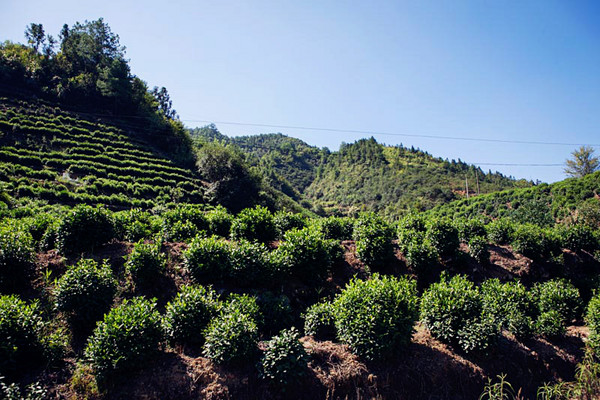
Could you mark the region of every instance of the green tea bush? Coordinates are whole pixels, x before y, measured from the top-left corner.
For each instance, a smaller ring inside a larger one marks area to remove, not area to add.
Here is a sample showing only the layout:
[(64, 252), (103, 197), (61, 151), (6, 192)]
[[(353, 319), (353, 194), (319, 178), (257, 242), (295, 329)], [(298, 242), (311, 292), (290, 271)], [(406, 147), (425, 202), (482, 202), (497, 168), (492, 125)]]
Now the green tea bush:
[(568, 227), (564, 227), (557, 230), (561, 246), (564, 248), (577, 252), (584, 250), (592, 253), (599, 248), (599, 244), (595, 235), (595, 229), (582, 225), (573, 225)]
[(96, 208), (85, 205), (78, 205), (71, 210), (59, 223), (57, 235), (57, 244), (60, 251), (64, 253), (75, 253), (92, 250), (96, 246), (106, 243), (114, 237), (114, 224), (112, 214), (104, 208), (96, 207)]
[(165, 241), (174, 242), (186, 242), (194, 238), (199, 236), (203, 237), (206, 236), (206, 232), (198, 229), (196, 225), (191, 221), (187, 220), (185, 221), (181, 221), (177, 220), (168, 225), (163, 225), (163, 236)]
[(335, 325), (335, 318), (333, 304), (329, 302), (320, 302), (308, 307), (306, 311), (303, 315), (304, 321), (304, 334), (313, 336), (319, 340), (330, 340), (334, 339), (336, 334)]
[(498, 219), (489, 223), (486, 228), (488, 233), (487, 238), (493, 243), (500, 245), (504, 245), (512, 242), (512, 238), (514, 231), (514, 223), (507, 219)]
[(531, 292), (526, 289), (524, 285), (517, 281), (513, 282), (502, 283), (497, 279), (489, 279), (482, 284), (480, 289), (483, 299), (483, 313), (489, 318), (500, 328), (506, 329), (511, 332), (518, 338), (529, 338), (533, 332), (534, 320), (537, 312), (535, 303)]
[(345, 240), (352, 238), (354, 220), (346, 217), (340, 217), (330, 216), (332, 217), (321, 218), (314, 221), (324, 239)]
[(582, 307), (582, 301), (578, 290), (573, 284), (566, 280), (562, 279), (554, 279), (541, 283), (537, 283), (532, 289), (534, 298), (537, 304), (540, 314), (555, 311), (560, 316), (559, 320), (565, 325), (580, 316)]
[(271, 270), (269, 254), (266, 246), (260, 243), (252, 242), (246, 240), (242, 240), (234, 244), (230, 245), (230, 276), (237, 285), (244, 287), (259, 285), (264, 286), (270, 283)]
[(600, 357), (600, 294), (598, 293), (594, 296), (593, 296), (588, 305), (585, 318), (586, 323), (590, 330), (590, 332), (588, 344), (594, 354), (598, 357)]
[(277, 234), (277, 238), (280, 239), (284, 237), (285, 233), (293, 229), (301, 229), (307, 226), (307, 222), (305, 216), (301, 214), (281, 211), (275, 213), (274, 218), (274, 222)]
[(515, 251), (525, 256), (533, 259), (537, 259), (541, 258), (545, 251), (546, 247), (546, 239), (544, 236), (544, 230), (536, 225), (526, 224), (516, 226), (514, 233), (513, 232), (512, 246)]
[(559, 337), (564, 335), (566, 331), (566, 325), (561, 314), (555, 310), (551, 310), (549, 311), (543, 312), (540, 314), (535, 322), (535, 332), (539, 335), (550, 338)]
[(407, 265), (415, 271), (419, 276), (429, 270), (431, 266), (435, 264), (437, 259), (437, 253), (425, 236), (425, 233), (418, 231), (413, 231), (409, 233), (406, 231), (401, 231), (400, 236), (402, 237), (401, 242), (399, 238), (399, 246), (406, 259)]
[(105, 315), (103, 321), (98, 324), (88, 341), (85, 350), (85, 356), (91, 365), (100, 384), (106, 383), (114, 373), (126, 372), (137, 368), (145, 362), (153, 358), (159, 350), (159, 344), (163, 338), (163, 332), (161, 326), (161, 317), (155, 307), (154, 303), (140, 297), (136, 297), (130, 300), (126, 300), (119, 306), (113, 309)]
[(207, 217), (201, 208), (190, 204), (179, 204), (174, 209), (164, 212), (162, 215), (166, 229), (167, 230), (178, 223), (182, 223), (189, 222), (194, 227), (197, 232), (202, 231), (207, 231), (209, 228)]
[(143, 241), (139, 241), (134, 246), (132, 251), (129, 255), (125, 264), (125, 270), (132, 278), (134, 282), (142, 284), (151, 282), (157, 278), (165, 270), (166, 264), (166, 257), (161, 251), (161, 243), (144, 243)]
[(131, 209), (114, 213), (116, 237), (121, 240), (133, 242), (149, 238), (160, 231), (160, 222), (158, 218), (153, 216), (149, 213), (138, 208), (133, 208)]
[(69, 268), (58, 280), (54, 291), (55, 305), (58, 310), (66, 313), (71, 323), (84, 327), (88, 327), (98, 321), (111, 306), (116, 289), (116, 282), (111, 269), (105, 262), (100, 265), (92, 259), (82, 259), (76, 265)]
[(490, 254), (488, 248), (488, 243), (486, 238), (482, 236), (474, 236), (468, 241), (469, 253), (478, 263), (483, 264), (489, 264)]
[(334, 316), (338, 338), (349, 345), (353, 352), (364, 358), (371, 360), (393, 357), (399, 354), (402, 348), (410, 342), (414, 324), (418, 314), (418, 299), (415, 281), (404, 278), (398, 279), (391, 276), (381, 276), (375, 272), (371, 279), (364, 281), (356, 279), (351, 280), (333, 302)]
[(0, 373), (11, 373), (25, 366), (35, 360), (38, 360), (42, 347), (39, 336), (41, 332), (42, 324), (42, 320), (39, 314), (39, 309), (37, 301), (29, 304), (14, 295), (8, 296), (0, 296)]
[(223, 313), (232, 313), (239, 312), (249, 316), (257, 325), (257, 327), (263, 322), (263, 316), (256, 296), (247, 294), (241, 294), (233, 293), (228, 296), (223, 308)]
[(459, 245), (458, 231), (449, 221), (440, 219), (433, 219), (428, 222), (427, 227), (426, 237), (441, 258), (453, 257), (457, 252)]
[(425, 233), (427, 229), (427, 221), (423, 215), (419, 213), (409, 213), (398, 221), (397, 226), (398, 231), (420, 232)]
[(184, 264), (198, 282), (208, 282), (221, 280), (225, 276), (231, 274), (230, 259), (230, 244), (226, 241), (215, 236), (208, 238), (196, 237), (191, 243), (189, 247), (183, 254)]
[(35, 256), (35, 251), (32, 236), (18, 221), (13, 221), (9, 223), (5, 222), (0, 227), (0, 289), (11, 290), (15, 290), (15, 285), (19, 286), (26, 281), (30, 274), (33, 264)]
[(173, 344), (202, 344), (204, 340), (204, 330), (208, 325), (212, 318), (216, 316), (221, 307), (217, 294), (213, 289), (200, 286), (183, 286), (173, 300), (166, 305), (164, 320), (164, 328), (167, 339)]
[(260, 364), (261, 372), (261, 376), (278, 387), (283, 390), (291, 385), (297, 384), (307, 371), (308, 356), (300, 340), (300, 333), (293, 327), (290, 329), (284, 330), (270, 340), (266, 342), (266, 348)]
[(275, 239), (277, 235), (273, 214), (266, 208), (259, 205), (254, 208), (248, 208), (241, 211), (232, 222), (231, 231), (231, 237), (236, 240), (245, 239), (251, 241), (256, 241), (264, 243), (269, 242)]
[(341, 250), (339, 244), (334, 241), (322, 239), (318, 231), (312, 228), (303, 228), (305, 229), (288, 231), (285, 235), (279, 246), (275, 251), (275, 255), (288, 273), (306, 283), (320, 284), (318, 283), (326, 278), (332, 264), (340, 256)]
[(267, 335), (271, 335), (283, 329), (292, 325), (293, 321), (293, 317), (292, 310), (289, 298), (283, 294), (277, 295), (269, 291), (266, 291), (257, 296), (257, 301), (262, 319), (258, 321), (260, 331), (266, 333)]
[[(498, 335), (491, 328), (495, 327), (483, 316), (483, 299), (478, 289), (466, 277), (458, 275), (449, 280), (444, 273), (439, 283), (432, 284), (423, 294), (421, 298), (421, 319), (433, 336), (444, 342), (460, 346), (465, 351), (480, 351), (488, 349)], [(481, 335), (476, 332), (478, 328), (482, 329)]]
[(484, 223), (481, 219), (471, 218), (466, 219), (461, 219), (457, 220), (454, 224), (458, 231), (459, 240), (467, 244), (472, 238), (479, 237), (486, 237), (487, 235), (486, 227)]
[(230, 237), (230, 233), (233, 217), (223, 206), (219, 206), (214, 209), (206, 213), (206, 219), (208, 223), (208, 230), (211, 235), (215, 235), (226, 238)]
[(251, 316), (239, 310), (232, 309), (212, 320), (206, 330), (206, 337), (203, 351), (203, 355), (217, 363), (239, 363), (253, 359), (257, 352), (258, 330), (256, 323)]
[(389, 224), (375, 214), (364, 214), (359, 217), (355, 223), (353, 233), (353, 237), (356, 242), (356, 252), (359, 258), (369, 266), (374, 267), (384, 263), (393, 257), (393, 252), (392, 241), (393, 231)]

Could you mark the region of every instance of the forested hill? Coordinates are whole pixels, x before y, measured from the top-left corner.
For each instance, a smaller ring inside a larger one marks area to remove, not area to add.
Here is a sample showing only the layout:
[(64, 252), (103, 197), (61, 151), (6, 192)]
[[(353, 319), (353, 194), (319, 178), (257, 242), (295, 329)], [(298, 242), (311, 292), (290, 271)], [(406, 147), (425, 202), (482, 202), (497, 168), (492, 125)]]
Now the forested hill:
[(351, 144), (343, 144), (338, 152), (331, 152), (326, 148), (320, 149), (295, 138), (288, 137), (280, 133), (235, 137), (228, 137), (219, 132), (214, 125), (190, 130), (191, 136), (197, 140), (214, 140), (236, 146), (246, 153), (248, 159), (277, 187), (292, 197), (291, 191), (296, 193), (296, 200), (310, 203), (319, 212), (345, 214), (361, 210), (372, 210), (392, 214), (409, 208), (423, 210), (465, 197), (465, 180), (469, 180), (469, 195), (483, 194), (506, 189), (531, 186), (531, 182), (509, 178), (499, 173), (485, 172), (480, 168), (463, 162), (438, 158), (418, 149), (380, 144), (374, 139), (363, 139)]

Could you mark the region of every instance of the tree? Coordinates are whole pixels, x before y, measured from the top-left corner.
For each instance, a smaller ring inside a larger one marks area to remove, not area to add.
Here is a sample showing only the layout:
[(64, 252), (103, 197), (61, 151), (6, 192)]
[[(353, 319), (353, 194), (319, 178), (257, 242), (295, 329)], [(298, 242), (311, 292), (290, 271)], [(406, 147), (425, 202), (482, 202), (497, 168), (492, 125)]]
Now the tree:
[(42, 24), (31, 23), (26, 29), (25, 36), (29, 45), (37, 52), (42, 44), (44, 43), (45, 39), (45, 33)]
[(154, 87), (152, 91), (152, 95), (154, 96), (158, 103), (159, 110), (163, 112), (166, 118), (173, 120), (178, 118), (176, 111), (172, 107), (172, 102), (168, 93), (167, 89), (164, 87), (158, 89), (158, 87)]
[(599, 158), (594, 156), (594, 148), (586, 146), (581, 146), (579, 149), (572, 152), (573, 158), (566, 160), (566, 165), (564, 172), (572, 177), (582, 177), (598, 170), (600, 166), (600, 162)]

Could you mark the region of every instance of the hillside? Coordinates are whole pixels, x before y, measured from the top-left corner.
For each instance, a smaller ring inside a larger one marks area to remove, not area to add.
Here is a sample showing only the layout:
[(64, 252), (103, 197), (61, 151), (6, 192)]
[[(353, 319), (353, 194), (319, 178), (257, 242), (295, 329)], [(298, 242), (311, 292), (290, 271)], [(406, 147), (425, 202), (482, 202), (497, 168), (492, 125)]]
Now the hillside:
[(485, 172), (479, 168), (462, 162), (443, 160), (418, 149), (383, 145), (372, 139), (363, 139), (351, 144), (343, 144), (338, 152), (332, 152), (309, 145), (300, 140), (280, 134), (268, 134), (251, 136), (229, 137), (222, 134), (213, 126), (190, 130), (192, 137), (219, 141), (237, 146), (248, 155), (251, 164), (257, 166), (266, 177), (270, 177), (271, 184), (298, 201), (306, 200), (316, 209), (326, 213), (347, 214), (362, 210), (370, 210), (392, 215), (408, 209), (424, 210), (465, 197), (465, 178), (469, 183), (470, 195), (488, 193), (505, 189), (531, 186), (530, 182), (508, 178), (499, 173)]

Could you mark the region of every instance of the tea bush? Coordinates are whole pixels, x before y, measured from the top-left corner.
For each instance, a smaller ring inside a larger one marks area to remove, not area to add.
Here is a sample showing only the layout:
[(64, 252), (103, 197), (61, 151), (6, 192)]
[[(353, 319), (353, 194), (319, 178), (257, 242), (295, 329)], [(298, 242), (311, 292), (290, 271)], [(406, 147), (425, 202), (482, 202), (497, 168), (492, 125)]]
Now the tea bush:
[(206, 334), (203, 355), (217, 363), (241, 363), (253, 359), (257, 352), (258, 330), (257, 326), (252, 317), (240, 310), (232, 309), (212, 320), (206, 330)]
[(251, 241), (258, 241), (264, 243), (274, 240), (277, 235), (273, 214), (266, 208), (259, 205), (254, 208), (248, 208), (241, 211), (234, 219), (231, 226), (231, 237), (236, 240), (245, 239)]
[(35, 252), (32, 235), (17, 220), (10, 223), (4, 222), (0, 227), (0, 289), (10, 290), (11, 291), (15, 289), (15, 285), (19, 286), (25, 282), (29, 276), (34, 262)]
[(472, 239), (476, 237), (486, 237), (487, 235), (486, 227), (484, 223), (481, 219), (470, 218), (468, 219), (461, 219), (457, 220), (454, 224), (458, 231), (459, 240), (465, 243), (467, 243)]
[(440, 257), (445, 258), (454, 256), (458, 250), (459, 244), (458, 230), (448, 221), (440, 219), (433, 219), (428, 222), (427, 227), (426, 237), (429, 241)]
[(582, 301), (578, 290), (573, 284), (566, 280), (562, 279), (556, 279), (541, 283), (537, 283), (533, 288), (533, 295), (538, 307), (540, 314), (555, 311), (560, 316), (559, 320), (564, 324), (568, 323), (580, 316), (582, 305)]
[(564, 336), (566, 329), (566, 325), (562, 316), (558, 311), (554, 310), (544, 312), (540, 313), (535, 323), (535, 332), (540, 335), (546, 337), (552, 338), (557, 337)]
[(324, 240), (316, 230), (312, 228), (303, 228), (305, 229), (288, 231), (279, 246), (275, 251), (276, 255), (288, 273), (306, 283), (316, 284), (325, 279), (334, 260), (340, 257), (341, 251), (339, 244), (333, 241), (328, 240)]
[(171, 242), (188, 242), (189, 240), (199, 236), (204, 238), (206, 235), (206, 231), (198, 229), (196, 225), (192, 222), (188, 220), (182, 221), (177, 220), (169, 224), (163, 224), (163, 240)]
[(483, 264), (489, 264), (490, 254), (488, 248), (488, 243), (486, 237), (478, 236), (474, 236), (468, 241), (469, 253), (478, 263)]
[(208, 230), (211, 235), (215, 235), (226, 238), (230, 237), (230, 233), (233, 217), (223, 206), (219, 206), (214, 209), (206, 213), (206, 218), (208, 225)]
[(106, 243), (114, 237), (114, 224), (112, 214), (104, 208), (87, 206), (88, 205), (79, 205), (75, 207), (60, 221), (57, 232), (57, 246), (62, 253), (75, 253), (92, 250), (96, 246)]
[(100, 265), (92, 259), (82, 259), (76, 265), (69, 268), (58, 280), (54, 291), (55, 305), (58, 310), (66, 313), (70, 321), (77, 326), (88, 327), (101, 319), (103, 315), (110, 308), (116, 289), (116, 282), (111, 269), (105, 262)]
[(208, 325), (212, 318), (216, 316), (221, 307), (217, 294), (213, 289), (200, 286), (182, 286), (179, 292), (174, 299), (167, 304), (165, 309), (164, 324), (165, 335), (172, 344), (202, 344), (204, 340), (204, 330)]
[(146, 283), (151, 282), (159, 276), (164, 270), (166, 266), (166, 257), (161, 251), (161, 243), (146, 243), (140, 241), (135, 244), (132, 251), (129, 255), (125, 265), (125, 271), (133, 278), (134, 282), (143, 284)]
[(42, 347), (39, 335), (41, 334), (42, 322), (37, 301), (29, 304), (14, 295), (0, 296), (0, 373), (10, 373), (22, 368), (28, 364), (39, 359), (39, 355), (42, 351)]
[(236, 284), (243, 287), (254, 286), (258, 285), (263, 286), (270, 282), (271, 270), (270, 260), (267, 247), (262, 244), (245, 240), (242, 240), (237, 243), (230, 245), (229, 263), (230, 267), (230, 276)]
[(262, 317), (262, 321), (258, 320), (260, 331), (265, 333), (271, 335), (289, 326), (293, 323), (293, 319), (292, 310), (289, 298), (283, 294), (277, 295), (269, 291), (266, 291), (257, 296), (257, 301)]
[(411, 233), (404, 231), (400, 233), (402, 239), (398, 241), (400, 248), (406, 259), (407, 265), (413, 269), (418, 275), (420, 275), (427, 271), (430, 267), (436, 263), (437, 257), (437, 253), (425, 236), (424, 232), (414, 231)]
[(502, 283), (497, 279), (490, 279), (481, 284), (481, 292), (483, 299), (483, 312), (489, 318), (500, 328), (506, 329), (514, 334), (517, 338), (526, 338), (532, 335), (534, 324), (534, 319), (537, 313), (536, 306), (532, 294), (519, 281)]
[(354, 223), (353, 219), (345, 217), (340, 217), (330, 216), (332, 217), (321, 218), (315, 221), (319, 231), (324, 239), (345, 240), (352, 238), (353, 227)]
[(357, 219), (354, 226), (353, 237), (356, 242), (356, 252), (359, 258), (366, 264), (371, 267), (379, 266), (393, 257), (393, 248), (391, 243), (393, 231), (389, 224), (374, 214), (364, 214)]
[(159, 349), (159, 344), (164, 336), (161, 326), (161, 316), (156, 310), (154, 303), (140, 297), (136, 297), (130, 300), (126, 300), (119, 306), (113, 309), (105, 315), (103, 321), (98, 324), (88, 341), (85, 350), (85, 355), (92, 367), (100, 384), (106, 383), (114, 373), (127, 371), (135, 369), (155, 356)]
[(263, 317), (260, 307), (255, 296), (247, 294), (241, 294), (233, 293), (229, 295), (223, 308), (223, 313), (232, 313), (239, 312), (249, 316), (257, 325), (257, 326), (262, 323)]
[(274, 222), (277, 234), (277, 238), (280, 239), (284, 237), (285, 233), (293, 229), (301, 229), (307, 226), (306, 217), (301, 214), (281, 211), (275, 213), (274, 218)]
[(597, 293), (590, 301), (587, 308), (585, 319), (586, 323), (590, 330), (588, 345), (597, 357), (600, 357), (600, 294)]
[(198, 282), (212, 282), (220, 280), (226, 275), (230, 275), (230, 244), (226, 241), (215, 236), (208, 238), (196, 237), (191, 243), (189, 247), (183, 254), (184, 264)]
[(534, 259), (540, 259), (543, 255), (546, 249), (546, 240), (543, 229), (536, 225), (527, 224), (517, 226), (513, 234), (512, 242), (512, 246), (515, 251), (527, 257)]
[(115, 227), (115, 236), (121, 240), (133, 242), (152, 237), (152, 236), (160, 231), (160, 220), (149, 213), (138, 208), (133, 208), (131, 209), (114, 213)]
[(506, 219), (498, 219), (489, 223), (486, 228), (488, 233), (487, 238), (493, 243), (500, 245), (504, 245), (510, 243), (512, 240), (512, 236), (514, 232), (514, 224), (510, 220)]
[(329, 302), (320, 302), (308, 307), (306, 311), (303, 315), (304, 321), (304, 334), (313, 336), (319, 340), (330, 340), (334, 339), (336, 334), (335, 325), (335, 318), (333, 304)]
[(260, 364), (261, 368), (261, 376), (265, 379), (276, 385), (279, 389), (284, 389), (291, 385), (297, 384), (302, 377), (306, 374), (307, 368), (308, 356), (302, 344), (299, 340), (300, 336), (299, 332), (293, 327), (290, 329), (284, 330), (270, 340), (266, 342), (266, 348)]
[(404, 278), (398, 279), (391, 276), (381, 276), (375, 273), (370, 280), (365, 281), (354, 279), (348, 283), (344, 290), (337, 296), (333, 303), (335, 323), (338, 337), (341, 341), (348, 344), (353, 352), (364, 358), (371, 360), (393, 357), (399, 354), (402, 348), (410, 342), (414, 324), (418, 314), (418, 299), (415, 281)]
[(598, 249), (599, 245), (594, 233), (594, 229), (592, 228), (581, 225), (574, 225), (572, 226), (559, 228), (557, 234), (558, 234), (561, 246), (567, 249), (577, 252), (584, 250), (592, 253), (594, 250)]

